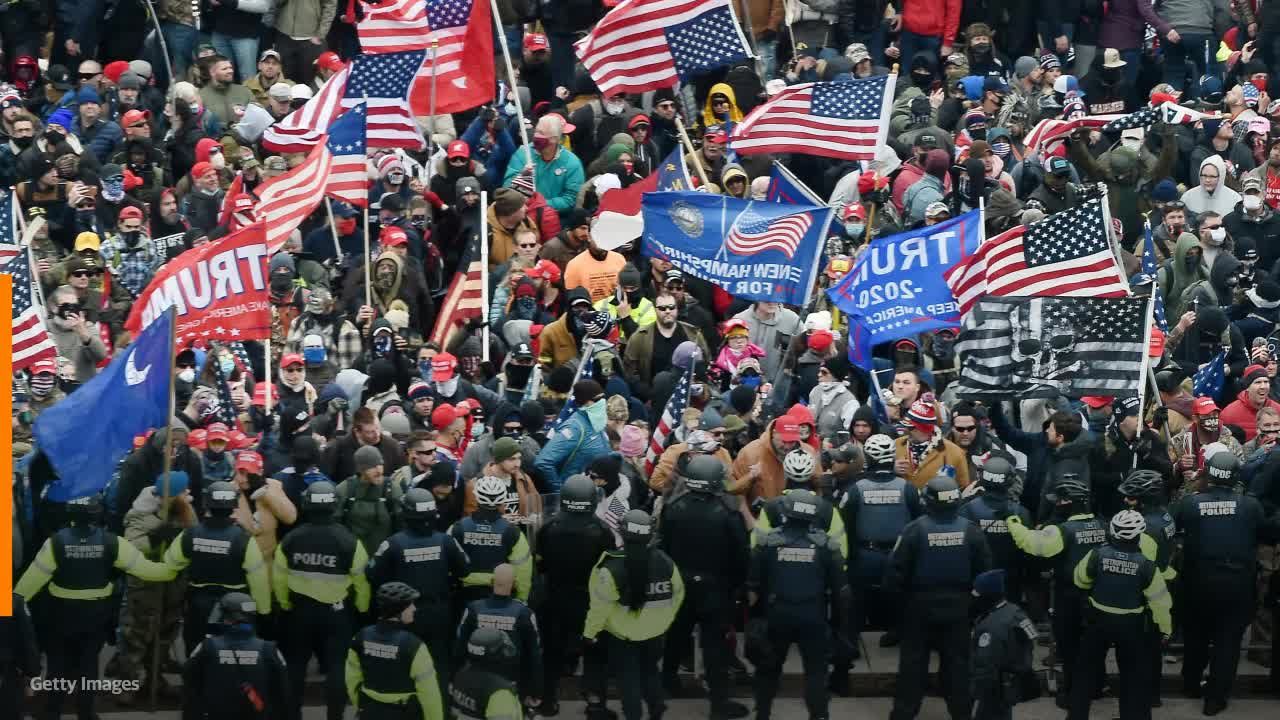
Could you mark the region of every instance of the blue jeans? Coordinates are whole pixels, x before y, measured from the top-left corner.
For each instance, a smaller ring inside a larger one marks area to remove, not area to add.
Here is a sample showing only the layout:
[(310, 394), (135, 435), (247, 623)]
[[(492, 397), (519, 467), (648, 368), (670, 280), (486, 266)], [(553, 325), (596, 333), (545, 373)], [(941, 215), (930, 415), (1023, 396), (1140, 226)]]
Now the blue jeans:
[(1142, 60), (1142, 49), (1131, 49), (1129, 50), (1120, 50), (1120, 56), (1127, 64), (1124, 68), (1124, 74), (1127, 82), (1132, 86), (1136, 86)]
[[(920, 51), (931, 51), (937, 55), (943, 42), (940, 37), (919, 35), (903, 29), (900, 34), (898, 43), (900, 51), (899, 62), (909, 73), (913, 57)], [(942, 58), (939, 65), (946, 59)]]
[[(1208, 34), (1181, 34), (1180, 42), (1164, 44), (1165, 63), (1164, 68), (1164, 81), (1180, 91), (1186, 87), (1186, 63), (1189, 59), (1194, 65), (1196, 70), (1187, 95), (1194, 98), (1198, 95), (1199, 78), (1216, 67), (1216, 62), (1213, 54), (1217, 46), (1216, 38)], [(1206, 43), (1210, 44), (1210, 54), (1206, 60)]]
[(214, 32), (211, 39), (213, 46), (219, 54), (232, 60), (235, 67), (237, 82), (242, 83), (256, 73), (257, 56), (259, 44), (259, 37), (237, 37)]
[[(198, 32), (195, 27), (176, 23), (163, 22), (161, 26), (164, 34), (164, 38), (173, 66), (173, 71), (176, 76), (174, 82), (184, 79), (192, 62), (197, 44)], [(166, 75), (166, 62), (158, 55), (162, 48), (156, 47), (157, 59), (152, 61), (153, 71), (158, 80)], [(170, 79), (166, 78), (162, 87), (166, 87)]]
[(764, 74), (762, 81), (767, 81), (776, 77), (778, 69), (777, 60), (777, 56), (778, 40), (763, 41), (756, 39), (756, 48)]

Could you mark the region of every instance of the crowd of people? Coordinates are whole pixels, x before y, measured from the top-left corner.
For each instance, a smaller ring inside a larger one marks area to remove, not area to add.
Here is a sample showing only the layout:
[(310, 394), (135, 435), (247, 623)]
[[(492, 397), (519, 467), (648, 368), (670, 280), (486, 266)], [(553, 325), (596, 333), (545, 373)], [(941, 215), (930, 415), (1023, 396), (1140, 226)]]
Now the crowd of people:
[[(28, 677), (97, 678), (104, 644), (114, 645), (105, 676), (130, 682), (119, 703), (180, 692), (186, 718), (297, 717), (312, 657), (318, 658), (330, 720), (351, 703), (367, 718), (557, 716), (562, 678), (578, 671), (589, 718), (605, 720), (611, 675), (626, 719), (661, 718), (666, 697), (687, 694), (696, 627), (712, 718), (745, 717), (731, 686), (754, 678), (754, 715), (768, 720), (789, 644), (799, 645), (809, 718), (826, 719), (830, 694), (847, 695), (866, 630), (900, 651), (894, 720), (918, 714), (932, 648), (940, 653), (944, 694), (951, 717), (1003, 718), (1038, 689), (1032, 646), (1052, 643), (1058, 705), (1080, 720), (1107, 686), (1120, 696), (1121, 718), (1149, 718), (1159, 704), (1163, 662), (1181, 662), (1182, 689), (1213, 716), (1227, 707), (1242, 655), (1277, 674), (1280, 606), (1280, 365), (1280, 100), (1268, 96), (1280, 67), (1280, 4), (1246, 0), (1122, 0), (1043, 4), (957, 0), (745, 0), (733, 6), (757, 57), (642, 95), (602, 95), (572, 48), (616, 2), (499, 0), (496, 37), (510, 47), (517, 83), (502, 82), (490, 104), (417, 120), (428, 142), (419, 150), (369, 148), (369, 210), (326, 199), (270, 260), (271, 341), (178, 343), (172, 421), (141, 438), (100, 493), (62, 503), (46, 496), (60, 478), (31, 431), (37, 418), (86, 383), (131, 343), (124, 323), (154, 274), (185, 251), (218, 241), (255, 213), (257, 187), (305, 161), (263, 145), (264, 131), (305, 104), (360, 51), (354, 27), (368, 6), (353, 0), (158, 0), (146, 3), (17, 0), (1, 10), (0, 186), (9, 187), (56, 354), (13, 375), (15, 617), (0, 623), (0, 716), (20, 717)], [(818, 289), (835, 284), (872, 240), (944, 221), (982, 204), (988, 237), (1075, 206), (1104, 185), (1125, 275), (1139, 275), (1145, 219), (1151, 228), (1159, 287), (1169, 322), (1146, 396), (976, 400), (956, 396), (958, 330), (942, 329), (874, 347), (871, 373), (851, 364), (848, 318), (819, 291), (807, 308), (735, 297), (668, 260), (642, 254), (639, 239), (592, 233), (602, 196), (638, 183), (681, 146), (703, 192), (763, 200), (776, 159), (834, 208)], [(729, 137), (746, 114), (792, 84), (851, 80), (895, 74), (889, 136), (871, 161), (735, 153)], [(1038, 122), (1136, 113), (1171, 102), (1196, 113), (1188, 123), (1163, 115), (1114, 133), (1091, 125), (1027, 145)], [(446, 294), (483, 243), (489, 308), (455, 327)], [(1223, 390), (1197, 397), (1192, 377), (1225, 350)], [(57, 718), (69, 693), (44, 692), (32, 711)], [(80, 720), (94, 717), (94, 694), (81, 686), (74, 699)], [(1114, 646), (1121, 681), (1106, 680), (1104, 659)]]

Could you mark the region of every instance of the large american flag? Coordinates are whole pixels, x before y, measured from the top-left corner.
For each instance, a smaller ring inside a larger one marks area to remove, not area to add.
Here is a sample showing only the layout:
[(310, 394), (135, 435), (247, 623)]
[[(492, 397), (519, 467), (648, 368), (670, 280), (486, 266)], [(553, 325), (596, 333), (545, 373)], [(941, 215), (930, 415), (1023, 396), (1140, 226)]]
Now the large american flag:
[(263, 136), (262, 143), (268, 150), (283, 153), (310, 152), (321, 140), (331, 123), (345, 111), (342, 101), (350, 71), (350, 64), (328, 79), (310, 100), (278, 122), (268, 127)]
[(697, 364), (693, 362), (678, 380), (650, 439), (645, 461), (645, 477), (651, 476), (659, 456), (665, 450), (668, 438), (681, 421), (684, 411), (688, 406), (694, 368)]
[(264, 223), (268, 249), (273, 253), (280, 249), (292, 233), (323, 199), (334, 159), (323, 139), (313, 148), (304, 162), (288, 172), (269, 180), (256, 190), (260, 200), (257, 210), (257, 220)]
[(9, 190), (0, 189), (0, 267), (2, 267), (24, 251), (19, 241), (20, 233), (17, 222), (18, 210), (16, 206), (17, 201), (15, 193)]
[(1051, 140), (1068, 135), (1077, 129), (1086, 128), (1093, 130), (1100, 130), (1105, 126), (1126, 116), (1122, 114), (1105, 114), (1107, 115), (1086, 116), (1071, 120), (1055, 119), (1051, 118), (1042, 120), (1024, 137), (1024, 145), (1029, 150), (1038, 150), (1046, 143)]
[(884, 144), (890, 120), (894, 87), (886, 75), (846, 82), (812, 83), (791, 86), (748, 114), (734, 129), (730, 141), (732, 148), (740, 154), (773, 153), (797, 153), (851, 160), (873, 160), (878, 147)]
[(327, 195), (358, 207), (367, 206), (370, 181), (367, 169), (365, 127), (365, 106), (361, 104), (354, 107), (332, 124), (328, 137), (327, 145), (333, 160), (326, 188)]
[(470, 319), (484, 317), (487, 310), (482, 303), (482, 268), (478, 243), (483, 240), (476, 233), (468, 243), (464, 256), (458, 266), (459, 272), (455, 272), (437, 314), (437, 318), (430, 339), (442, 347), (446, 346), (449, 336), (454, 328), (464, 325)]
[(1028, 227), (1018, 226), (983, 243), (976, 252), (944, 273), (944, 278), (959, 304), (961, 314), (968, 313), (981, 296), (1044, 296), (1125, 297), (1130, 293), (1111, 246), (1103, 200), (1096, 199), (1054, 214)]
[(575, 44), (577, 54), (605, 97), (618, 92), (637, 93), (673, 86), (676, 82), (751, 56), (750, 50), (734, 15), (730, 0), (624, 0), (605, 16), (586, 37)]
[(39, 360), (57, 358), (56, 347), (45, 326), (43, 308), (40, 304), (27, 253), (19, 252), (0, 271), (12, 278), (12, 369), (16, 371), (24, 369)]
[(957, 356), (964, 359), (956, 389), (960, 397), (1040, 397), (1104, 395), (1124, 397), (1138, 395), (1146, 349), (1145, 330), (1146, 298), (1019, 298), (982, 298), (967, 318), (956, 346)]
[(425, 57), (425, 51), (412, 51), (356, 56), (351, 65), (351, 70), (341, 102), (343, 107), (349, 109), (361, 103), (366, 103), (366, 142), (369, 147), (397, 147), (418, 150), (426, 143), (409, 107), (408, 96), (410, 86)]
[(774, 250), (784, 253), (790, 261), (793, 257), (798, 247), (812, 224), (812, 216), (807, 212), (771, 218), (758, 214), (749, 203), (747, 208), (737, 216), (725, 238), (725, 246), (727, 250), (740, 255), (752, 255), (769, 250)]
[(362, 51), (370, 54), (424, 49), (430, 46), (427, 4), (424, 0), (388, 0), (383, 3), (366, 5), (363, 18), (357, 25), (357, 33)]

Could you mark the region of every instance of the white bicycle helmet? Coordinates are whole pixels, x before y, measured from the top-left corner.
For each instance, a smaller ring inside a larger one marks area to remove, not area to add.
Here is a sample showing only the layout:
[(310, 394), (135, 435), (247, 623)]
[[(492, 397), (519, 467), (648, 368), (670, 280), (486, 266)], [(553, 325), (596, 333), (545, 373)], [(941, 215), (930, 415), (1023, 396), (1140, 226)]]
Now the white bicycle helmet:
[(1136, 540), (1146, 529), (1146, 523), (1144, 517), (1139, 512), (1132, 510), (1124, 510), (1117, 513), (1110, 522), (1110, 532), (1113, 537), (1120, 540)]
[(813, 456), (800, 448), (787, 454), (784, 459), (783, 466), (785, 478), (788, 484), (801, 484), (808, 483), (812, 478), (816, 464)]
[(884, 434), (876, 434), (869, 437), (863, 445), (863, 451), (873, 465), (892, 463), (896, 456), (896, 446), (892, 438)]
[(500, 507), (506, 503), (507, 497), (507, 483), (502, 479), (491, 476), (486, 476), (477, 480), (474, 487), (477, 504), (482, 507)]

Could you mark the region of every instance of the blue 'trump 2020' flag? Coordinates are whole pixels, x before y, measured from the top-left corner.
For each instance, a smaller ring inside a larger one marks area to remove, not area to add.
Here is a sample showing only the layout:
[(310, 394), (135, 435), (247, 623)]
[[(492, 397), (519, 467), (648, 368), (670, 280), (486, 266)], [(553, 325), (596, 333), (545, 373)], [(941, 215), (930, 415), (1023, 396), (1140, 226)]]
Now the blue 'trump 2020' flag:
[(665, 259), (681, 270), (717, 285), (730, 294), (744, 299), (806, 305), (819, 267), (819, 256), (831, 215), (831, 208), (744, 200), (699, 192), (658, 192), (643, 195), (644, 228), (642, 254)]
[(39, 448), (46, 454), (60, 478), (49, 486), (48, 498), (62, 502), (100, 492), (108, 483), (118, 462), (132, 449), (134, 437), (154, 428), (167, 426), (173, 355), (172, 340), (175, 309), (171, 309), (149, 326), (101, 372), (70, 395), (41, 414), (35, 422), (33, 433)]
[(943, 223), (875, 240), (838, 284), (827, 290), (828, 296), (850, 319), (850, 359), (860, 367), (871, 369), (871, 346), (936, 329), (960, 326), (961, 320), (958, 305), (942, 274), (972, 254), (979, 247), (981, 219), (978, 211), (971, 211)]

